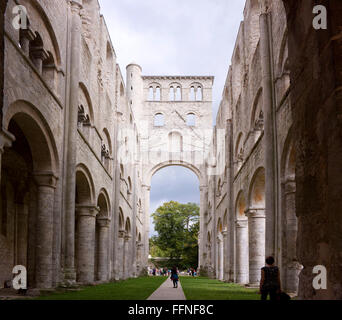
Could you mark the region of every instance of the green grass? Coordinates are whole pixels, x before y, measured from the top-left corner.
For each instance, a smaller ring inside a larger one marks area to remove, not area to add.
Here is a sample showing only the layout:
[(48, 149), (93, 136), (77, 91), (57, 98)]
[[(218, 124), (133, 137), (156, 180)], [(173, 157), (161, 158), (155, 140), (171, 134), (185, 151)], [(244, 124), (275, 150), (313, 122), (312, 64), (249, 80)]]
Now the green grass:
[(203, 277), (181, 277), (180, 279), (183, 290), (187, 300), (260, 300), (260, 295), (257, 294), (258, 290), (254, 289), (248, 289), (236, 284), (229, 283), (225, 283), (220, 281), (207, 278)]
[(141, 277), (132, 279), (94, 286), (82, 287), (80, 291), (72, 291), (56, 292), (43, 296), (38, 297), (37, 300), (145, 300), (165, 281), (165, 277)]

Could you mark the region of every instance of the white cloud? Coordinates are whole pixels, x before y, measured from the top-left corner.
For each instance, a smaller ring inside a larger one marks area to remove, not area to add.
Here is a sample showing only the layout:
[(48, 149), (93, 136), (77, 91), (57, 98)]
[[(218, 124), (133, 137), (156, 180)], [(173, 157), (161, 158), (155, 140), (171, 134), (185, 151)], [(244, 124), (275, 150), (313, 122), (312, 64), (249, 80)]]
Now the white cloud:
[(124, 75), (126, 65), (134, 61), (142, 66), (144, 74), (197, 75), (215, 75), (214, 95), (214, 118), (216, 118), (216, 113), (221, 99), (223, 88), (236, 38), (242, 15), (245, 1), (241, 0), (174, 0), (170, 1), (160, 0), (126, 0), (122, 1), (100, 0), (100, 4), (107, 23), (118, 58), (121, 69)]
[[(215, 82), (213, 90), (213, 111), (215, 121), (237, 34), (243, 16), (244, 0), (174, 0), (170, 1), (160, 0), (99, 0), (107, 24), (124, 78), (125, 76), (126, 65), (134, 61), (142, 66), (144, 75), (215, 75)], [(183, 202), (199, 202), (199, 184), (196, 176), (183, 168), (170, 167), (160, 171), (153, 177), (151, 193), (150, 212), (154, 212), (163, 203), (172, 200)], [(150, 235), (154, 232), (152, 224)]]

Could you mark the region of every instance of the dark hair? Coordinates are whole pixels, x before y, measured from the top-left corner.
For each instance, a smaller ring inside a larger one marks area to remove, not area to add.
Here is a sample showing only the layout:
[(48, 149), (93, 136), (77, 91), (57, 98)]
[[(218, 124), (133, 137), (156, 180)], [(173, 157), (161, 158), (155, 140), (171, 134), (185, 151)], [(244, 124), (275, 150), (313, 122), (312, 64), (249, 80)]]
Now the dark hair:
[(270, 256), (266, 258), (266, 263), (269, 265), (273, 265), (275, 261), (275, 259), (271, 256)]

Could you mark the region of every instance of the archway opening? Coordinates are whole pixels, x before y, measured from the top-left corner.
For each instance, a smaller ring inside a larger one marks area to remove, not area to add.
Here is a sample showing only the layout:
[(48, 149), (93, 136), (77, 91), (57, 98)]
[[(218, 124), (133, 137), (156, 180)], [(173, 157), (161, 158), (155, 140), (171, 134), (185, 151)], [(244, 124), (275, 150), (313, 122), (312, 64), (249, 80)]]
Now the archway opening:
[(182, 270), (187, 270), (191, 268), (197, 269), (198, 265), (198, 244), (199, 222), (199, 210), (200, 200), (199, 179), (193, 171), (185, 167), (177, 165), (173, 165), (159, 169), (154, 174), (151, 182), (150, 203), (150, 239), (149, 268), (151, 272), (154, 268), (158, 269), (169, 268), (176, 264)]

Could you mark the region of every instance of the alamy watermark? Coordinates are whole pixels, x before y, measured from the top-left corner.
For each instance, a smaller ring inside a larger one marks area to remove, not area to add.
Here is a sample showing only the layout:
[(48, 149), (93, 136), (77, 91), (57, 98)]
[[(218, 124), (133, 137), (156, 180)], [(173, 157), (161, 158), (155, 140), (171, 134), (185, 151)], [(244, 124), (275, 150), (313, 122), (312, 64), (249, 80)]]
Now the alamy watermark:
[(325, 266), (321, 265), (318, 265), (313, 268), (313, 274), (318, 274), (314, 277), (312, 285), (315, 290), (326, 290), (327, 288), (327, 270)]
[(316, 15), (313, 20), (313, 25), (314, 29), (318, 30), (323, 29), (327, 30), (327, 10), (325, 6), (321, 5), (318, 5), (313, 8), (313, 14), (315, 14)]
[(13, 268), (12, 272), (15, 276), (12, 281), (12, 285), (15, 290), (26, 289), (27, 289), (27, 272), (26, 267), (21, 265), (18, 265)]
[(13, 15), (15, 15), (14, 19), (12, 21), (12, 25), (16, 30), (23, 29), (27, 29), (28, 27), (28, 19), (27, 10), (25, 6), (21, 5), (16, 5), (18, 6), (14, 6), (12, 11)]

